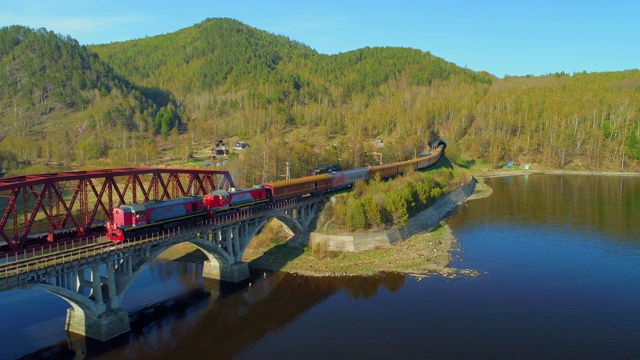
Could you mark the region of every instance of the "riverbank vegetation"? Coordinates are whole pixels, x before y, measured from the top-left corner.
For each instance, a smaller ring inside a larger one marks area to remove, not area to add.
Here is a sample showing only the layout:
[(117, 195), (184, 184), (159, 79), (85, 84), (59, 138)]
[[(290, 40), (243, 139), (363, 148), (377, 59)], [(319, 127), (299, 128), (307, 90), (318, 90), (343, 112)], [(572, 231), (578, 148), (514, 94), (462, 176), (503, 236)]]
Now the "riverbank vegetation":
[(278, 240), (274, 241), (267, 238), (262, 238), (252, 243), (245, 253), (244, 261), (248, 261), (252, 268), (270, 270), (274, 270), (313, 276), (370, 275), (382, 272), (396, 272), (421, 275), (436, 274), (447, 276), (455, 276), (460, 274), (475, 275), (475, 271), (452, 268), (449, 266), (453, 256), (457, 250), (457, 243), (449, 227), (442, 222), (429, 232), (418, 234), (404, 241), (398, 242), (390, 246), (355, 253), (351, 252), (329, 252), (318, 249), (306, 248), (301, 252), (298, 247), (289, 245)]
[[(534, 167), (615, 171), (637, 171), (640, 167), (640, 70), (499, 78), (485, 72), (463, 68), (427, 52), (405, 48), (365, 48), (334, 55), (324, 55), (294, 40), (262, 31), (231, 19), (208, 19), (199, 24), (168, 34), (102, 45), (82, 46), (74, 39), (43, 29), (35, 30), (17, 26), (0, 28), (0, 169), (10, 175), (81, 169), (144, 166), (202, 167), (209, 160), (213, 169), (229, 170), (239, 187), (304, 175), (309, 168), (339, 162), (345, 169), (402, 160), (415, 156), (437, 138), (447, 139), (449, 159), (463, 167), (483, 162), (494, 169), (510, 162), (528, 163)], [(211, 150), (221, 138), (231, 147), (237, 139), (252, 145), (224, 159), (211, 159)]]
[[(254, 238), (244, 254), (243, 261), (248, 262), (250, 267), (255, 270), (281, 271), (309, 276), (341, 276), (372, 275), (384, 272), (395, 272), (409, 274), (420, 277), (424, 276), (439, 275), (449, 277), (460, 276), (478, 276), (475, 270), (451, 268), (450, 263), (458, 250), (457, 242), (450, 229), (445, 223), (440, 223), (428, 232), (418, 234), (408, 239), (389, 246), (356, 253), (350, 252), (328, 252), (321, 249), (304, 248), (286, 243), (289, 236), (276, 222), (271, 222)], [(174, 246), (159, 257), (165, 259), (201, 263), (207, 260), (206, 256), (190, 244), (185, 243)]]
[(368, 182), (360, 181), (356, 183), (351, 191), (332, 196), (330, 201), (325, 205), (318, 222), (317, 231), (332, 233), (336, 232), (377, 231), (394, 226), (403, 227), (410, 217), (424, 210), (435, 202), (443, 195), (469, 182), (471, 175), (465, 169), (453, 168), (445, 157), (440, 162), (450, 166), (441, 166), (433, 170), (422, 172), (411, 172), (390, 181), (381, 181), (379, 177), (372, 179)]

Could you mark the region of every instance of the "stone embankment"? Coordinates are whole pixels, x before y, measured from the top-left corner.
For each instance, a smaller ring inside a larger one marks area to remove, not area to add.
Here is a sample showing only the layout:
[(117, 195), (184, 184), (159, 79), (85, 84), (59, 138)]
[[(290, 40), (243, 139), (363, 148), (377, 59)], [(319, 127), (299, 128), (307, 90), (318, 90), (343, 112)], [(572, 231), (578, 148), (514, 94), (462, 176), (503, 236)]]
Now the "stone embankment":
[(399, 241), (406, 240), (412, 236), (428, 230), (437, 224), (443, 219), (460, 204), (473, 194), (477, 183), (477, 179), (473, 178), (469, 183), (442, 197), (434, 204), (427, 209), (412, 217), (408, 220), (406, 225), (400, 228), (396, 227), (380, 232), (371, 233), (353, 234), (330, 235), (313, 232), (310, 236), (309, 241), (310, 247), (321, 247), (327, 251), (350, 252), (358, 252), (368, 250), (379, 247), (388, 246)]

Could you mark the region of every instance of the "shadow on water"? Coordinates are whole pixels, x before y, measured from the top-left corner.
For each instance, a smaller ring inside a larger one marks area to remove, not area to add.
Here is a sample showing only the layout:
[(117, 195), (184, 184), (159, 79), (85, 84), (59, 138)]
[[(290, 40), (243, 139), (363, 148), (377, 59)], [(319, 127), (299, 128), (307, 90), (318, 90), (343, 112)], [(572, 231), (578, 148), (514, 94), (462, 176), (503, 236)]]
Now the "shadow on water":
[[(304, 248), (296, 243), (292, 240), (289, 240), (282, 244), (276, 245), (266, 251), (260, 256), (248, 262), (249, 268), (255, 271), (263, 270), (276, 271), (280, 270), (289, 262), (304, 254)], [(174, 261), (183, 262), (189, 262), (201, 264), (208, 260), (205, 254), (200, 249), (195, 249), (181, 256), (174, 259)], [(238, 283), (241, 284), (247, 284), (249, 280)]]
[(352, 299), (371, 299), (384, 287), (393, 294), (405, 285), (404, 275), (392, 273), (371, 277), (316, 278), (253, 270), (247, 283), (234, 284), (205, 279), (200, 287), (170, 299), (130, 312), (131, 331), (107, 342), (101, 342), (73, 334), (67, 334), (67, 341), (58, 343), (22, 357), (22, 359), (151, 359), (199, 358), (206, 354), (215, 354), (215, 358), (232, 358), (262, 340), (265, 336), (285, 327), (341, 290)]
[[(129, 314), (131, 331), (105, 342), (103, 342), (72, 333), (67, 333), (67, 342), (62, 342), (21, 357), (21, 359), (80, 359), (91, 358), (108, 353), (114, 348), (126, 347), (133, 341), (152, 331), (160, 329), (168, 322), (175, 323), (195, 313), (202, 312), (208, 302), (216, 301), (219, 294), (220, 282), (214, 282), (201, 288), (193, 290), (170, 299), (162, 301), (135, 311)], [(207, 292), (205, 288), (212, 289)]]
[(279, 271), (289, 262), (299, 257), (304, 253), (304, 249), (300, 246), (290, 244), (286, 243), (277, 245), (269, 249), (261, 256), (249, 262), (249, 267), (253, 269), (262, 269), (267, 268), (273, 271)]

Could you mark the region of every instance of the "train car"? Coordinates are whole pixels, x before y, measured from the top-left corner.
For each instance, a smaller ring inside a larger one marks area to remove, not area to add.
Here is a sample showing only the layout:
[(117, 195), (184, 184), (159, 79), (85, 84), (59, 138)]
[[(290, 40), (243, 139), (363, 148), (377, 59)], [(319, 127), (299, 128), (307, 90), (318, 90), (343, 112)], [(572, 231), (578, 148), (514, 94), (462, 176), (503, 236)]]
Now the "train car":
[(120, 242), (133, 237), (179, 226), (183, 226), (198, 220), (204, 220), (208, 215), (208, 210), (204, 208), (201, 195), (167, 200), (156, 200), (140, 204), (123, 205), (113, 209), (113, 219), (106, 222), (107, 237), (114, 242)]
[(353, 186), (354, 183), (359, 180), (368, 181), (370, 177), (369, 178), (370, 170), (367, 168), (358, 168), (344, 171), (340, 171), (329, 174), (331, 178), (331, 190), (337, 190)]
[(439, 153), (438, 151), (434, 152), (434, 153), (411, 160), (415, 165), (415, 170), (422, 170), (427, 168), (433, 164), (435, 164), (439, 159)]
[(428, 155), (428, 156), (421, 157), (414, 160), (413, 161), (415, 162), (416, 166), (416, 170), (421, 170), (425, 169), (431, 165), (433, 163), (437, 162), (437, 156), (432, 155)]
[[(444, 141), (439, 141), (436, 149), (432, 153), (427, 156), (422, 156), (415, 159), (409, 160), (413, 166), (414, 170), (423, 170), (435, 164), (439, 161), (443, 151), (446, 144)], [(397, 163), (401, 166), (402, 166), (402, 163)]]
[(228, 190), (216, 190), (204, 195), (203, 201), (205, 208), (211, 211), (215, 214), (220, 212), (238, 210), (252, 206), (265, 203), (269, 201), (268, 192), (267, 188), (258, 185), (248, 189), (238, 189), (232, 188)]
[(387, 164), (372, 166), (369, 167), (370, 173), (370, 178), (374, 178), (378, 174), (380, 174), (381, 179), (385, 180), (386, 179), (392, 178), (398, 175), (398, 163), (390, 163), (392, 164)]
[(440, 143), (434, 150), (431, 154), (431, 156), (435, 156), (439, 158), (441, 154), (445, 147), (444, 143)]
[(270, 198), (273, 201), (280, 201), (292, 198), (310, 195), (322, 194), (331, 189), (331, 177), (328, 173), (322, 175), (318, 175), (294, 179), (262, 184), (264, 188), (268, 189)]
[(370, 174), (370, 178), (374, 177), (378, 174), (380, 174), (381, 178), (386, 180), (402, 174), (407, 173), (410, 169), (417, 170), (423, 170), (437, 163), (444, 151), (446, 144), (444, 141), (440, 140), (437, 144), (437, 148), (431, 155), (410, 160), (388, 164), (369, 166)]
[(438, 163), (444, 153), (444, 150), (447, 144), (443, 141), (439, 141), (437, 148), (435, 149), (433, 153), (428, 156), (429, 162), (426, 166), (419, 166), (419, 169), (423, 169), (429, 166), (436, 165), (434, 164)]
[(408, 172), (417, 170), (417, 163), (414, 158), (413, 160), (409, 160), (396, 163), (398, 166), (398, 174), (402, 175), (405, 174), (410, 173)]

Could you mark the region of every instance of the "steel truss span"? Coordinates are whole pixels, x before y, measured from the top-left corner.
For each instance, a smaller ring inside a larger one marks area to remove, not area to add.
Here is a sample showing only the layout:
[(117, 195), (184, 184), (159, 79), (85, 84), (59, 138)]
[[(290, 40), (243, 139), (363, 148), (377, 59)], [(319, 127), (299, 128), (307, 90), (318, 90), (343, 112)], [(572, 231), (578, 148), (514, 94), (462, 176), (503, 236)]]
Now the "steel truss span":
[(215, 190), (236, 187), (228, 171), (220, 171), (162, 168), (123, 168), (28, 175), (0, 179), (0, 248), (7, 250), (20, 250), (26, 246), (60, 241), (104, 233), (104, 222), (112, 217), (113, 208), (125, 204), (171, 199), (188, 196), (202, 195)]

